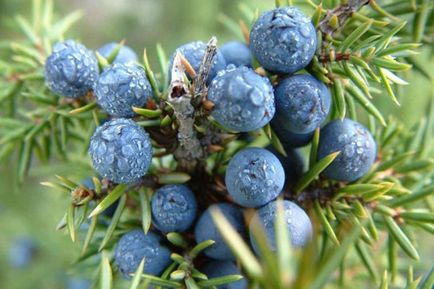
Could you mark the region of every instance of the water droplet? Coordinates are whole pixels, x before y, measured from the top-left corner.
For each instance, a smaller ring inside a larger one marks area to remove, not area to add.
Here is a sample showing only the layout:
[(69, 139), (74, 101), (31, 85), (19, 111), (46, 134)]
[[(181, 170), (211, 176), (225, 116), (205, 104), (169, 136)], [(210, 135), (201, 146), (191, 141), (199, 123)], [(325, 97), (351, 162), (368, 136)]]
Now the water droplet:
[(260, 91), (256, 88), (254, 88), (250, 93), (250, 99), (254, 105), (259, 106), (261, 106), (262, 105), (264, 101), (264, 97), (261, 91)]
[(299, 27), (299, 31), (302, 36), (307, 38), (308, 37), (310, 36), (310, 29), (309, 25), (302, 25), (300, 26)]
[(344, 148), (344, 155), (349, 158), (353, 156), (355, 152), (354, 147), (351, 145), (346, 145)]

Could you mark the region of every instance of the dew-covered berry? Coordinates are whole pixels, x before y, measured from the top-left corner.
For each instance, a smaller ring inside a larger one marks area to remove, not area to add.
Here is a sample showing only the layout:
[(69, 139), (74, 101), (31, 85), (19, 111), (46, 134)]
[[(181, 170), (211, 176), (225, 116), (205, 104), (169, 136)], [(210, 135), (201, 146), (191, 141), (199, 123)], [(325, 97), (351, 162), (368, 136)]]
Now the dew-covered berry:
[(294, 133), (285, 128), (280, 119), (274, 117), (271, 122), (271, 127), (278, 137), (285, 149), (288, 150), (305, 146), (311, 142), (314, 132), (304, 134), (300, 134)]
[(211, 210), (214, 208), (218, 208), (232, 226), (241, 236), (245, 236), (245, 225), (242, 211), (234, 205), (226, 203), (218, 203), (210, 206), (200, 217), (196, 224), (194, 233), (196, 242), (199, 243), (208, 240), (215, 240), (214, 244), (204, 250), (205, 255), (214, 259), (221, 260), (235, 260), (235, 257), (219, 232), (211, 216)]
[(324, 170), (323, 174), (327, 177), (334, 180), (350, 182), (357, 180), (366, 174), (374, 163), (376, 156), (376, 144), (370, 132), (362, 125), (350, 119), (345, 119), (341, 120), (335, 120), (329, 123), (321, 130), (318, 151), (318, 158), (321, 159), (332, 153), (339, 151), (341, 152), (334, 161)]
[(192, 191), (186, 185), (175, 184), (177, 185), (167, 185), (162, 187), (156, 191), (151, 200), (152, 220), (156, 228), (164, 233), (171, 232), (183, 232), (190, 228), (196, 216), (197, 208), (197, 204), (196, 199)]
[(97, 60), (93, 52), (85, 47), (85, 46), (72, 40), (65, 40), (67, 41), (55, 43), (52, 52), (48, 57), (45, 64), (45, 72), (44, 70), (46, 84), (51, 91), (62, 96), (74, 98), (86, 95), (92, 88), (98, 77), (99, 70)]
[(245, 207), (258, 207), (264, 205), (273, 200), (281, 193), (285, 182), (285, 172), (278, 158), (272, 153), (265, 149), (259, 148), (247, 148), (235, 154), (230, 161), (227, 167), (225, 177), (225, 181), (228, 192), (236, 203)]
[(208, 100), (214, 103), (215, 105), (211, 114), (216, 121), (226, 128), (231, 130), (244, 132), (256, 130), (266, 125), (272, 118), (275, 112), (273, 89), (268, 79), (259, 75), (249, 68), (243, 66), (237, 68), (233, 65), (229, 65), (226, 70), (220, 71), (211, 84), (208, 91)]
[[(171, 71), (173, 63), (175, 57), (177, 52), (181, 53), (188, 61), (197, 73), (199, 73), (200, 68), (202, 60), (204, 56), (206, 49), (206, 43), (200, 41), (193, 42), (187, 43), (177, 48), (171, 57), (169, 64), (169, 76)], [(210, 70), (207, 82), (210, 83), (212, 79), (216, 76), (218, 71), (223, 70), (226, 66), (226, 62), (224, 57), (218, 49), (217, 52), (213, 60), (213, 64)]]
[(266, 149), (273, 153), (279, 160), (284, 170), (285, 174), (285, 186), (289, 185), (291, 186), (296, 184), (299, 180), (303, 174), (305, 165), (304, 160), (300, 152), (294, 149), (285, 149), (286, 157), (280, 153), (274, 148), (272, 146), (268, 146)]
[(170, 256), (171, 252), (167, 247), (161, 244), (162, 238), (155, 233), (150, 231), (145, 235), (142, 229), (138, 229), (129, 232), (122, 236), (117, 245), (114, 256), (114, 260), (120, 271), (125, 278), (130, 278), (129, 274), (135, 273), (141, 261), (144, 259), (145, 261), (143, 272), (144, 274), (159, 275), (171, 262)]
[(239, 41), (231, 41), (226, 43), (220, 47), (220, 51), (223, 55), (226, 61), (227, 66), (228, 65), (232, 64), (236, 66), (244, 66), (251, 67), (252, 63), (252, 56), (250, 50), (246, 44)]
[(109, 121), (96, 129), (90, 141), (89, 152), (94, 167), (98, 174), (111, 180), (116, 183), (133, 183), (139, 180), (148, 170), (151, 164), (152, 158), (152, 150), (151, 141), (148, 134), (132, 120), (119, 118)]
[[(285, 200), (281, 203), (283, 204), (285, 224), (286, 224), (291, 244), (296, 248), (305, 246), (310, 239), (313, 231), (310, 219), (306, 212), (296, 204), (290, 201)], [(277, 215), (277, 201), (273, 201), (257, 210), (250, 224), (250, 242), (255, 252), (259, 255), (260, 251), (255, 240), (252, 232), (255, 226), (258, 226), (258, 222), (261, 225), (265, 232), (269, 246), (273, 251), (276, 250), (275, 223)]]
[[(122, 63), (137, 62), (138, 60), (137, 54), (133, 51), (130, 47), (123, 45), (119, 50), (114, 60), (113, 59), (113, 63)], [(118, 46), (119, 44), (120, 43), (111, 42), (113, 43), (108, 43), (102, 46), (98, 49), (98, 51), (103, 57), (108, 58)]]
[[(240, 269), (231, 261), (220, 261), (214, 260), (207, 263), (201, 268), (201, 272), (207, 275), (208, 279), (222, 277), (229, 275), (242, 275)], [(241, 279), (241, 280), (223, 285), (217, 286), (217, 289), (247, 289), (247, 283), (245, 279)]]
[(118, 63), (108, 67), (102, 72), (95, 85), (94, 90), (97, 102), (101, 107), (105, 111), (109, 114), (116, 117), (131, 117), (135, 114), (131, 106), (141, 107), (144, 106), (152, 95), (152, 90), (143, 68), (138, 65), (131, 63), (126, 64)]
[(266, 69), (276, 73), (287, 74), (296, 72), (304, 68), (309, 64), (315, 53), (317, 45), (317, 38), (315, 29), (309, 18), (304, 15), (300, 10), (294, 7), (283, 7), (268, 11), (263, 13), (254, 24), (250, 33), (250, 48), (253, 54), (261, 65)]
[(330, 108), (331, 98), (328, 88), (321, 82), (311, 75), (305, 74), (301, 74), (288, 77), (279, 82), (274, 91), (276, 106), (276, 111), (275, 118), (283, 125), (285, 129), (298, 134), (305, 134), (313, 131), (320, 126), (327, 116)]

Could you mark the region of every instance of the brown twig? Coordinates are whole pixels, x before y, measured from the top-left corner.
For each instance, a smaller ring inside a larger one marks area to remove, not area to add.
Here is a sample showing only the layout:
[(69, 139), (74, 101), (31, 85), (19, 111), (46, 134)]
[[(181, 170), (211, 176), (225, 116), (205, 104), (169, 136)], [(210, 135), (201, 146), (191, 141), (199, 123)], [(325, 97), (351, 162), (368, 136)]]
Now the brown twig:
[(350, 59), (351, 55), (350, 53), (342, 53), (339, 52), (334, 54), (327, 53), (329, 54), (322, 54), (318, 56), (319, 61), (323, 63), (332, 62), (347, 61)]

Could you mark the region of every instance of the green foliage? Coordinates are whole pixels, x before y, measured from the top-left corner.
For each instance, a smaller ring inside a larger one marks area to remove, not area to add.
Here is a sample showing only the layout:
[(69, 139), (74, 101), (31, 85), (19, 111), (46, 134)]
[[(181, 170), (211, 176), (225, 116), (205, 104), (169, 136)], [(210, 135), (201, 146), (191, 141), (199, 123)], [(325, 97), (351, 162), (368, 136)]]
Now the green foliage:
[[(434, 50), (434, 14), (432, 1), (387, 1), (383, 6), (373, 1), (276, 1), (276, 6), (299, 5), (311, 15), (321, 41), (313, 61), (306, 70), (330, 86), (333, 98), (331, 119), (348, 117), (367, 121), (378, 145), (378, 160), (366, 176), (351, 185), (322, 179), (321, 172), (337, 157), (339, 151), (317, 161), (317, 149), (320, 136), (318, 129), (307, 155), (309, 168), (294, 188), (290, 198), (300, 202), (314, 219), (316, 234), (309, 246), (300, 252), (290, 247), (280, 207), (276, 224), (277, 253), (271, 252), (260, 227), (253, 232), (262, 253), (258, 258), (218, 211), (212, 212), (218, 227), (239, 261), (251, 288), (325, 288), (339, 288), (350, 270), (367, 273), (366, 283), (371, 287), (392, 288), (403, 271), (396, 263), (410, 264), (410, 259), (419, 260), (420, 256), (414, 230), (423, 230), (432, 235), (434, 231), (433, 176), (434, 163), (432, 147), (434, 116), (434, 104), (421, 114), (420, 124), (412, 128), (385, 114), (376, 105), (376, 99), (388, 94), (390, 105), (399, 105), (401, 97), (400, 86), (408, 84), (404, 79), (410, 73), (418, 73), (432, 84), (429, 72), (414, 58), (421, 48)], [(173, 105), (169, 101), (169, 89), (166, 51), (157, 43), (159, 70), (152, 69), (145, 48), (143, 56), (143, 66), (152, 87), (154, 100), (145, 107), (134, 107), (137, 123), (150, 131), (156, 150), (151, 171), (139, 185), (127, 186), (93, 178), (94, 188), (88, 188), (69, 178), (58, 176), (53, 180), (41, 184), (70, 195), (71, 200), (57, 228), (68, 232), (73, 242), (84, 240), (78, 263), (87, 263), (95, 256), (101, 256), (96, 283), (100, 288), (116, 288), (116, 268), (112, 268), (111, 252), (119, 236), (138, 225), (146, 232), (151, 228), (150, 196), (159, 185), (186, 182), (203, 184), (204, 192), (210, 191), (220, 198), (225, 189), (220, 179), (228, 160), (237, 151), (249, 145), (230, 132), (223, 132), (209, 117), (203, 101), (197, 101), (194, 129), (199, 136), (219, 135), (219, 143), (208, 143), (206, 157), (203, 163), (207, 177), (198, 179), (191, 167), (176, 160), (178, 122)], [(0, 61), (0, 160), (16, 162), (17, 181), (22, 183), (36, 159), (43, 163), (56, 159), (89, 163), (85, 157), (90, 136), (106, 115), (100, 110), (91, 94), (75, 100), (57, 97), (44, 86), (43, 66), (54, 42), (65, 38), (64, 34), (80, 15), (76, 12), (57, 21), (54, 16), (52, 2), (34, 0), (32, 20), (17, 15), (16, 25), (23, 38), (1, 48), (8, 57)], [(176, 249), (171, 257), (173, 262), (160, 277), (142, 274), (143, 261), (132, 278), (130, 288), (145, 288), (149, 284), (162, 288), (209, 288), (239, 280), (242, 276), (234, 275), (209, 279), (194, 266), (204, 249), (213, 244), (212, 239), (196, 245), (187, 234), (169, 233), (166, 238)], [(237, 36), (248, 41), (249, 27), (260, 13), (243, 4), (239, 6), (244, 17), (239, 23), (224, 15), (217, 16)], [(270, 143), (281, 153), (285, 154), (282, 144), (269, 125), (255, 134), (254, 144), (264, 146)], [(411, 265), (408, 270), (406, 288), (431, 288), (434, 274), (432, 270), (424, 280), (414, 277)], [(119, 205), (109, 222), (98, 222), (106, 217), (101, 213), (117, 201)], [(110, 65), (123, 42), (107, 59), (98, 54), (100, 68)], [(187, 86), (194, 100), (203, 100), (202, 90), (197, 94), (195, 80)], [(86, 232), (81, 231), (84, 222), (90, 222)], [(375, 256), (387, 256), (387, 263)], [(407, 256), (398, 257), (397, 248)]]

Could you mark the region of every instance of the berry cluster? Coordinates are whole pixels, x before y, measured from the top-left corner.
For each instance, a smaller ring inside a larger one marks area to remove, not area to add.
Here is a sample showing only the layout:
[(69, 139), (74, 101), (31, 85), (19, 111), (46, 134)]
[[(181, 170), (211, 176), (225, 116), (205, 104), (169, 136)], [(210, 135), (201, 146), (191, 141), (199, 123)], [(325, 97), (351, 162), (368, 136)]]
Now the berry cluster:
[[(299, 205), (291, 190), (304, 170), (303, 158), (296, 149), (309, 143), (315, 130), (321, 127), (329, 115), (331, 97), (327, 86), (311, 75), (300, 71), (309, 65), (317, 47), (316, 31), (310, 20), (296, 8), (286, 7), (264, 12), (251, 29), (249, 46), (238, 41), (224, 44), (214, 57), (208, 78), (207, 100), (213, 104), (209, 117), (231, 132), (250, 132), (260, 129), (269, 123), (281, 142), (288, 156), (284, 156), (271, 148), (244, 148), (234, 154), (227, 165), (224, 178), (227, 192), (226, 202), (207, 203), (207, 207), (199, 206), (199, 196), (208, 192), (192, 191), (189, 186), (179, 184), (162, 186), (155, 190), (151, 200), (153, 229), (146, 234), (141, 230), (133, 230), (123, 235), (116, 246), (115, 261), (121, 273), (128, 278), (145, 258), (144, 273), (158, 275), (171, 263), (170, 248), (159, 233), (178, 232), (193, 232), (196, 244), (210, 239), (216, 242), (203, 252), (211, 259), (201, 269), (212, 277), (239, 273), (234, 256), (218, 231), (211, 214), (212, 209), (218, 208), (241, 236), (247, 239), (252, 226), (263, 226), (271, 248), (275, 250), (274, 225), (278, 195), (283, 197), (284, 216), (293, 247), (303, 247), (309, 240), (313, 231), (309, 217)], [(97, 128), (90, 142), (89, 153), (94, 167), (100, 176), (114, 183), (137, 184), (152, 166), (153, 141), (146, 131), (135, 122), (132, 106), (145, 107), (152, 100), (153, 94), (150, 83), (134, 52), (126, 46), (120, 48), (112, 63), (99, 73), (96, 56), (82, 45), (69, 40), (56, 45), (47, 60), (45, 71), (47, 85), (55, 93), (74, 99), (92, 92), (98, 104), (112, 118)], [(338, 151), (339, 155), (323, 174), (327, 178), (338, 181), (351, 182), (366, 174), (375, 160), (376, 145), (370, 132), (359, 123), (349, 119), (331, 121), (322, 128), (318, 151), (318, 159)], [(204, 42), (193, 42), (180, 46), (174, 53), (168, 65), (170, 71), (177, 53), (181, 53), (195, 71), (199, 71), (206, 49)], [(118, 45), (110, 43), (97, 50), (103, 56), (109, 58)], [(242, 208), (256, 208), (253, 220), (246, 220)], [(239, 281), (226, 288), (246, 288), (246, 282)], [(256, 253), (260, 254), (254, 238), (250, 232), (250, 242)], [(259, 74), (263, 69), (279, 77), (269, 77)], [(254, 70), (254, 57), (263, 68)]]

